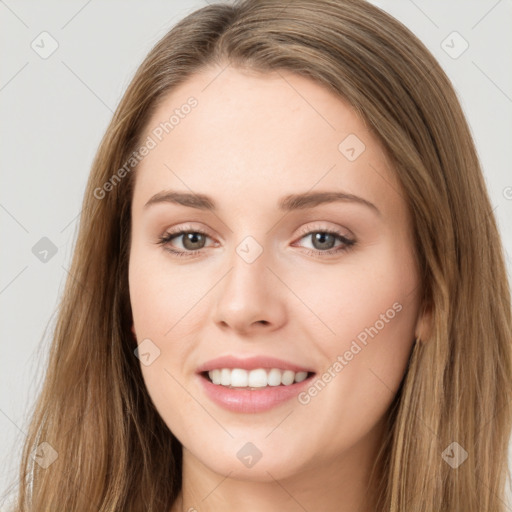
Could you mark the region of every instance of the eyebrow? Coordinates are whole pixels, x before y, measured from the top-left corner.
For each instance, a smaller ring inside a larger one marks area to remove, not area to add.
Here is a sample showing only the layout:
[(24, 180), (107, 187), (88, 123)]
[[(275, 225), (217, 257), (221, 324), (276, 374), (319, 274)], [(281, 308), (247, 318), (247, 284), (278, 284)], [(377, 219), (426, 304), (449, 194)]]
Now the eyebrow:
[[(312, 208), (324, 204), (335, 202), (354, 202), (368, 207), (381, 216), (380, 210), (371, 202), (359, 196), (343, 192), (327, 192), (308, 192), (304, 193), (287, 195), (280, 199), (278, 203), (278, 208), (282, 211), (291, 211)], [(164, 190), (152, 196), (147, 202), (143, 208), (147, 208), (152, 205), (162, 203), (171, 203), (201, 210), (212, 211), (216, 211), (217, 207), (215, 201), (210, 197), (204, 194), (181, 192), (168, 190)]]

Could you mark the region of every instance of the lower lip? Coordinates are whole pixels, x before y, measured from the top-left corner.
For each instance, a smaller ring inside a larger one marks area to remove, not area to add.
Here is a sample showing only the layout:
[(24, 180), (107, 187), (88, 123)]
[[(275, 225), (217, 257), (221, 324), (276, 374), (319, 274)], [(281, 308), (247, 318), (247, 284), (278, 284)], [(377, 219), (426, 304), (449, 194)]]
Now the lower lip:
[(282, 385), (251, 389), (243, 388), (230, 388), (225, 386), (214, 384), (204, 376), (200, 375), (198, 376), (207, 395), (213, 402), (222, 407), (231, 411), (243, 413), (255, 413), (267, 411), (297, 396), (300, 391), (309, 384), (314, 375), (312, 375), (300, 383), (296, 383), (286, 386)]

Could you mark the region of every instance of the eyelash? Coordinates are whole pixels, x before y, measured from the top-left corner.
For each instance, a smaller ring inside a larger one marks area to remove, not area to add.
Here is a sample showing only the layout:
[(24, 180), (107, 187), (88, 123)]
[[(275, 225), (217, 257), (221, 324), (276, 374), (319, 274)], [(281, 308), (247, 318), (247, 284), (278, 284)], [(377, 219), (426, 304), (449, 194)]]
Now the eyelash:
[[(324, 251), (313, 249), (306, 249), (305, 253), (311, 256), (322, 257), (325, 255), (333, 255), (348, 251), (356, 244), (356, 241), (347, 238), (337, 231), (328, 229), (312, 229), (302, 231), (300, 239), (313, 234), (319, 233), (335, 235), (344, 245), (340, 246), (337, 248)], [(199, 234), (211, 238), (206, 232), (196, 229), (185, 227), (175, 231), (167, 232), (158, 238), (157, 244), (163, 246), (164, 250), (178, 257), (192, 257), (199, 254), (202, 249), (191, 251), (178, 251), (164, 246), (175, 238), (190, 233)]]

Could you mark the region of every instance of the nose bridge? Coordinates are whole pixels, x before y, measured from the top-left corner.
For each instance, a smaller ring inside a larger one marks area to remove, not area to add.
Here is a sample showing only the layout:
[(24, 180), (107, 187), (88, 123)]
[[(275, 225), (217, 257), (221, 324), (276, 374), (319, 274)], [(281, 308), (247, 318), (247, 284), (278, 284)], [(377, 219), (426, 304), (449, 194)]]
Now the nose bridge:
[(257, 264), (257, 266), (261, 266), (261, 261), (268, 259), (267, 255), (262, 258), (262, 256), (265, 251), (263, 246), (264, 240), (261, 244), (253, 235), (248, 235), (236, 246), (235, 252), (239, 258), (248, 265), (252, 265)]
[(270, 263), (269, 259), (269, 255), (262, 245), (252, 236), (246, 236), (236, 247), (230, 259), (230, 273), (226, 276), (227, 284), (224, 291), (224, 295), (231, 293), (240, 294), (239, 300), (244, 299), (242, 303), (245, 303), (245, 297), (251, 297), (251, 302), (256, 306), (259, 296), (268, 294), (267, 284), (268, 278), (270, 273), (266, 267)]
[(252, 236), (246, 236), (235, 248), (229, 261), (229, 270), (220, 289), (216, 309), (216, 321), (232, 327), (237, 330), (245, 331), (255, 325), (267, 324), (278, 325), (282, 320), (284, 309), (280, 295), (278, 283), (273, 283), (275, 276), (268, 270), (267, 265), (271, 266), (271, 254)]

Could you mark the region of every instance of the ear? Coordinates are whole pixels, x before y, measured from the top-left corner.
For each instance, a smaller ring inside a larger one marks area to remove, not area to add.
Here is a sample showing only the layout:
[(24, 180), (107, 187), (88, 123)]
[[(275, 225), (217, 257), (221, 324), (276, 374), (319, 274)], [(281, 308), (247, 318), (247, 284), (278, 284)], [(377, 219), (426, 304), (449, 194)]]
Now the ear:
[(135, 339), (137, 339), (137, 337), (135, 331), (134, 326), (132, 323), (131, 330)]
[(416, 338), (420, 340), (424, 343), (428, 342), (431, 336), (433, 328), (433, 319), (432, 306), (425, 303), (421, 308), (416, 324), (415, 333)]

